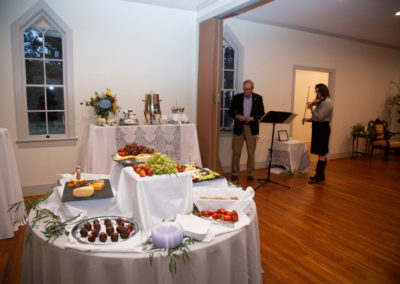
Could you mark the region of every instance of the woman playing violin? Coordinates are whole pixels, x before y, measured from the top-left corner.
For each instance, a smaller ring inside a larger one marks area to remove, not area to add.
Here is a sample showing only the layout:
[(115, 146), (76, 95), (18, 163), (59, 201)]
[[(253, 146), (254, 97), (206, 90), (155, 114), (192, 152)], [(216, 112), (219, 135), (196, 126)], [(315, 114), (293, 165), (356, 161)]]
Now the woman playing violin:
[(318, 155), (318, 160), (315, 177), (310, 177), (309, 183), (311, 184), (318, 183), (325, 180), (325, 169), (327, 162), (327, 157), (330, 133), (330, 122), (332, 118), (333, 106), (330, 96), (328, 87), (323, 84), (318, 84), (315, 86), (316, 98), (312, 103), (307, 103), (307, 107), (311, 110), (312, 118), (303, 118), (303, 122), (312, 122), (311, 153)]

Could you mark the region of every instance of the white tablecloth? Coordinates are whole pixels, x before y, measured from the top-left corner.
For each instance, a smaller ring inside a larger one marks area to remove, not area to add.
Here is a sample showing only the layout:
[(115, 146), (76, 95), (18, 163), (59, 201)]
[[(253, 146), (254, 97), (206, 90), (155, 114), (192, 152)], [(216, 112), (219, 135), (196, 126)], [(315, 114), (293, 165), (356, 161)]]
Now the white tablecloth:
[(109, 174), (111, 170), (112, 159), (111, 157), (118, 149), (128, 143), (134, 142), (141, 145), (154, 147), (157, 151), (168, 155), (171, 159), (181, 163), (189, 163), (189, 153), (196, 162), (197, 166), (202, 167), (196, 127), (194, 124), (164, 124), (160, 125), (121, 126), (109, 126), (105, 127), (93, 125), (89, 125), (87, 140), (85, 144), (83, 153), (82, 170), (88, 173), (96, 173)]
[(10, 205), (16, 202), (23, 201), (23, 195), (16, 161), (13, 146), (7, 129), (3, 128), (0, 128), (0, 239), (6, 239), (14, 236), (14, 231), (18, 230), (17, 220), (22, 220), (25, 213), (25, 207), (23, 202), (17, 212), (13, 211), (8, 212), (9, 206)]
[(276, 165), (283, 166), (284, 168), (292, 173), (297, 170), (302, 173), (307, 171), (311, 164), (309, 155), (306, 144), (305, 142), (296, 140), (291, 140), (287, 141), (274, 141), (273, 148), (272, 165)]
[(185, 172), (174, 175), (166, 175), (147, 177), (141, 177), (133, 171), (132, 167), (125, 167), (116, 163), (112, 171), (112, 187), (118, 188), (117, 201), (119, 205), (119, 214), (130, 212), (140, 223), (145, 230), (149, 230), (152, 226), (162, 222), (162, 220), (174, 217), (177, 214), (187, 214), (191, 212), (193, 208), (193, 185), (190, 173)]
[[(154, 254), (153, 264), (149, 263), (148, 254), (139, 252), (97, 252), (90, 252), (64, 248), (68, 238), (64, 236), (51, 243), (46, 243), (44, 238), (39, 228), (33, 229), (32, 242), (25, 244), (23, 259), (22, 283), (94, 283), (98, 284), (119, 283), (231, 283), (262, 283), (262, 274), (260, 255), (258, 224), (256, 209), (253, 201), (248, 212), (251, 224), (240, 229), (219, 235), (210, 243), (198, 242), (190, 247), (189, 262), (185, 264), (177, 260), (177, 274), (173, 277), (169, 271), (169, 258), (164, 255)], [(100, 208), (86, 207), (89, 216), (94, 216), (93, 212), (103, 209), (101, 216), (107, 215), (107, 212), (111, 210), (109, 204), (102, 208), (99, 199), (96, 203)], [(121, 170), (121, 177), (118, 183), (123, 184), (123, 179), (129, 179), (133, 178), (127, 170)], [(85, 201), (68, 204), (78, 211), (82, 210)], [(133, 198), (128, 188), (117, 190), (118, 196), (124, 189), (126, 198)], [(61, 198), (55, 194), (47, 203), (54, 203)], [(129, 182), (137, 183), (136, 179)]]

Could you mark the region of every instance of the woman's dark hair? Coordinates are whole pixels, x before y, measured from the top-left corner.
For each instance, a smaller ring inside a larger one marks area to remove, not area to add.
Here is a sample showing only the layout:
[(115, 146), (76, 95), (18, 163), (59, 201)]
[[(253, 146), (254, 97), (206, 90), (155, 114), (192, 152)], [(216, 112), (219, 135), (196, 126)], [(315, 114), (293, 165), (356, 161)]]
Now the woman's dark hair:
[(324, 84), (320, 83), (316, 85), (315, 84), (315, 88), (318, 88), (319, 90), (319, 92), (323, 98), (330, 97), (329, 90), (327, 86)]

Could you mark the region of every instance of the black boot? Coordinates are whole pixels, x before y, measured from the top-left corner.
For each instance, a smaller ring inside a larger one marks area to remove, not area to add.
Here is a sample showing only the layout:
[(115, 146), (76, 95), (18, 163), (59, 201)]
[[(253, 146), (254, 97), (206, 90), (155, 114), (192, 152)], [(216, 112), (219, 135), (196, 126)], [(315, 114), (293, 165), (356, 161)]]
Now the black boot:
[(314, 180), (318, 178), (318, 174), (320, 171), (322, 161), (320, 160), (318, 160), (316, 168), (316, 174), (308, 179), (313, 180)]
[(320, 182), (325, 180), (325, 173), (326, 161), (324, 161), (318, 160), (316, 172), (318, 173), (307, 182), (310, 184), (312, 184)]
[(322, 160), (321, 171), (320, 176), (322, 181), (326, 180), (325, 179), (325, 170), (327, 162), (327, 160), (323, 161)]
[(318, 160), (316, 171), (316, 175), (315, 176), (310, 178), (309, 183), (309, 184), (313, 184), (318, 183), (322, 181), (324, 181), (325, 177), (324, 171), (326, 166), (326, 161)]

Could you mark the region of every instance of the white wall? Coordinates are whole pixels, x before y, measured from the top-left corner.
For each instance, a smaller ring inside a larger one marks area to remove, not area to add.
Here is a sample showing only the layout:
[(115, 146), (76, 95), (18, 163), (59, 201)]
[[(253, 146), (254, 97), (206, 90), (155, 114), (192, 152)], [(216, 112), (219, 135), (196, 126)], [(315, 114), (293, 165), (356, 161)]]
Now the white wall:
[[(93, 123), (95, 119), (92, 110), (80, 105), (81, 101), (89, 99), (96, 91), (101, 92), (108, 88), (117, 94), (118, 105), (124, 108), (133, 108), (142, 123), (144, 122), (144, 103), (140, 100), (152, 90), (160, 94), (162, 112), (168, 114), (172, 105), (176, 103), (185, 107), (185, 112), (191, 121), (196, 121), (196, 62), (197, 58), (196, 17), (195, 12), (160, 7), (126, 1), (94, 0), (47, 0), (46, 2), (63, 20), (73, 30), (73, 65), (76, 123), (78, 142), (76, 146), (64, 147), (19, 149), (16, 145), (15, 148), (22, 186), (31, 186), (56, 183), (58, 173), (72, 172), (76, 165), (81, 163), (82, 149), (89, 123)], [(1, 0), (0, 5), (0, 83), (2, 87), (0, 109), (0, 127), (8, 128), (13, 141), (16, 141), (15, 109), (12, 71), (10, 31), (11, 24), (37, 2), (32, 0)]]
[[(224, 21), (235, 34), (245, 48), (244, 69), (244, 79), (251, 78), (255, 83), (255, 92), (263, 96), (266, 112), (272, 110), (291, 111), (293, 85), (293, 66), (298, 65), (331, 69), (336, 71), (334, 94), (334, 113), (330, 145), (330, 158), (348, 156), (351, 149), (350, 136), (351, 126), (358, 122), (366, 124), (371, 120), (381, 116), (390, 80), (398, 82), (400, 77), (400, 55), (399, 51), (331, 37), (279, 27), (230, 18)], [(268, 125), (261, 125), (260, 132), (261, 137), (257, 146), (256, 155), (256, 167), (266, 167), (267, 143), (271, 136), (272, 127)], [(230, 166), (231, 154), (227, 151), (225, 156), (220, 159), (225, 172)], [(225, 147), (230, 146), (230, 138), (220, 139)], [(247, 158), (242, 156), (241, 163), (241, 169), (245, 169), (245, 162)], [(285, 125), (278, 125), (275, 130), (290, 128)]]

